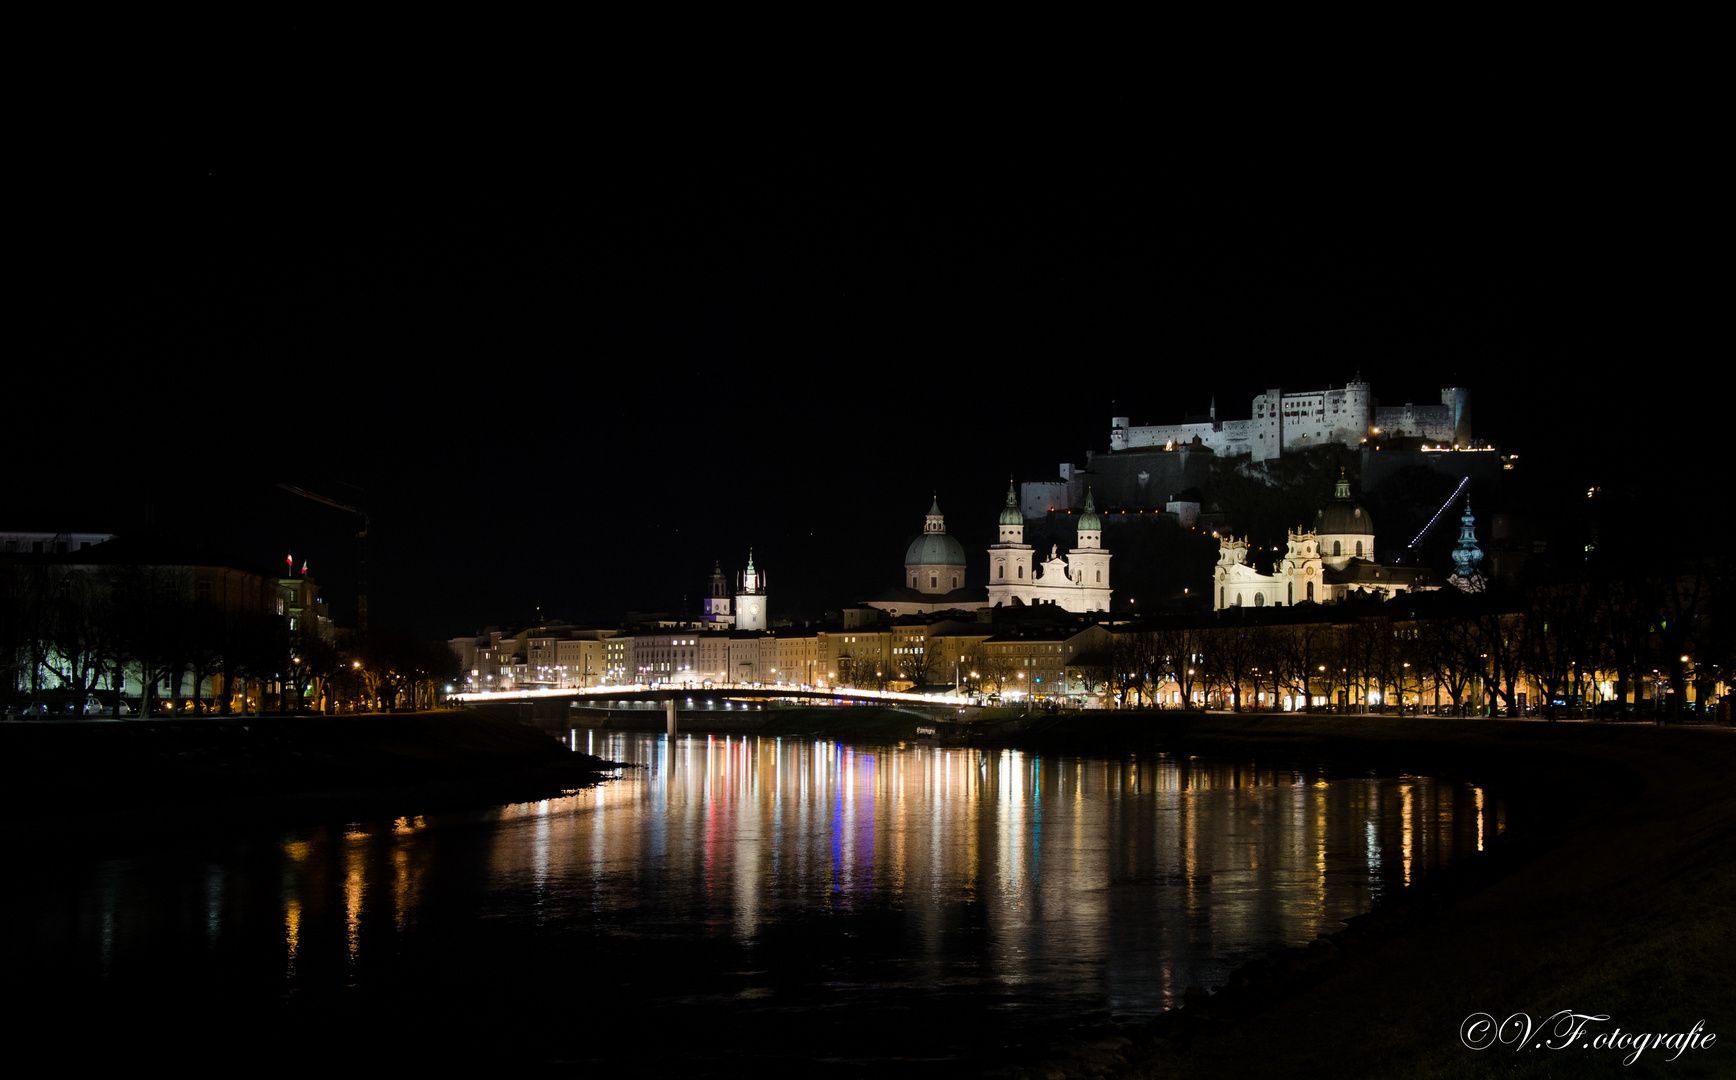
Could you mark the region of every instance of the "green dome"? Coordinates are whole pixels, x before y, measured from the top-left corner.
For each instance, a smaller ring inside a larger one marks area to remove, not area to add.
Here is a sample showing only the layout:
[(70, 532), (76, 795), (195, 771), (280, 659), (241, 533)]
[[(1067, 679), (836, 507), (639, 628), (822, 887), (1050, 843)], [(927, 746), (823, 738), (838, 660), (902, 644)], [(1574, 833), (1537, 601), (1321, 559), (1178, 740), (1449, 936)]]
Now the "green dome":
[(1088, 486), (1086, 505), (1078, 523), (1078, 530), (1102, 531), (1101, 521), (1095, 509), (1093, 494)]
[(1004, 509), (1000, 513), (999, 522), (1000, 526), (1022, 526), (1024, 522), (1022, 511), (1018, 508), (1014, 487), (1010, 480)]
[(908, 548), (905, 563), (906, 567), (933, 566), (964, 567), (965, 555), (961, 542), (943, 533), (930, 533), (914, 539)]

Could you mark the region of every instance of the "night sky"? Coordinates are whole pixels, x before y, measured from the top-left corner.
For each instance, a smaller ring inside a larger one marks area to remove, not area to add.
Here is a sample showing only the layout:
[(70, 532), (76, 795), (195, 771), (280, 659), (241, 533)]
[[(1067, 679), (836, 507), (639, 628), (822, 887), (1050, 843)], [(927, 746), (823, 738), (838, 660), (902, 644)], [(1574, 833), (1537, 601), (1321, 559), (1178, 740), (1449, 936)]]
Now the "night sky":
[(354, 519), (278, 489), (284, 481), (369, 508), (370, 603), (376, 624), (444, 637), (549, 615), (590, 621), (698, 604), (714, 559), (733, 575), (752, 545), (778, 608), (814, 615), (897, 582), (903, 551), (937, 490), (951, 530), (975, 549), (989, 542), (1008, 475), (1034, 481), (1106, 447), (1112, 414), (1151, 424), (1204, 412), (1215, 394), (1221, 418), (1244, 419), (1256, 391), (1337, 387), (1360, 372), (1384, 404), (1437, 401), (1440, 386), (1470, 386), (1477, 434), (1532, 455), (1574, 444), (1608, 464), (1684, 437), (1681, 422), (1730, 386), (1725, 363), (1689, 330), (1712, 293), (1675, 259), (1683, 214), (1540, 149), (1497, 160), (1411, 154), (1342, 162), (1256, 155), (1205, 169), (1180, 156), (1133, 163), (969, 152), (813, 160), (734, 158), (706, 151), (640, 160), (598, 150), (547, 168), (437, 161), (217, 158), (162, 171), (103, 170), (33, 178), (8, 372), (4, 525), (19, 528), (167, 529), (266, 565), (307, 559), (343, 623), (354, 617)]

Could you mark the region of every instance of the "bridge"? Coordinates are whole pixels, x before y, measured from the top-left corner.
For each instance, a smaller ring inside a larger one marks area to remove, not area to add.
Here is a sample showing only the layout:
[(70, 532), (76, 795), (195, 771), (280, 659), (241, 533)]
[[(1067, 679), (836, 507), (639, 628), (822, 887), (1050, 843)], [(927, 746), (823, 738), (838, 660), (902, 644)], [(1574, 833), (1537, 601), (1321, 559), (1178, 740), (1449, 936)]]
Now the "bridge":
[(761, 684), (686, 684), (666, 683), (653, 685), (635, 684), (594, 688), (537, 689), (497, 692), (457, 693), (448, 696), (448, 700), (483, 706), (567, 700), (576, 705), (591, 701), (600, 702), (625, 701), (664, 702), (667, 730), (670, 735), (676, 734), (676, 702), (714, 701), (718, 699), (745, 699), (825, 700), (911, 706), (955, 707), (972, 703), (970, 699), (947, 694), (924, 695), (905, 692), (836, 688), (765, 686)]

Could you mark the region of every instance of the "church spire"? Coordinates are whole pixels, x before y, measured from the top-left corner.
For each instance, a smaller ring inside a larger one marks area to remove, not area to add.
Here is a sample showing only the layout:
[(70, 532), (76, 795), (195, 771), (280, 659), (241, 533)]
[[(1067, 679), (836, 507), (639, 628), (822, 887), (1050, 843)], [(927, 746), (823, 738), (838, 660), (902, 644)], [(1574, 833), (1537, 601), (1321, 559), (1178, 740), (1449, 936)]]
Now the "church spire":
[(1475, 520), (1467, 497), (1461, 521), (1460, 537), (1451, 555), (1456, 570), (1448, 582), (1466, 592), (1482, 592), (1486, 582), (1477, 567), (1484, 557), (1475, 537)]
[(1092, 490), (1088, 485), (1086, 503), (1077, 525), (1079, 549), (1092, 549), (1100, 547), (1102, 523), (1096, 511)]
[(1022, 527), (1024, 522), (1023, 513), (1019, 507), (1013, 479), (1009, 475), (1009, 486), (1004, 506), (1000, 514), (999, 522), (1002, 527), (1018, 526)]

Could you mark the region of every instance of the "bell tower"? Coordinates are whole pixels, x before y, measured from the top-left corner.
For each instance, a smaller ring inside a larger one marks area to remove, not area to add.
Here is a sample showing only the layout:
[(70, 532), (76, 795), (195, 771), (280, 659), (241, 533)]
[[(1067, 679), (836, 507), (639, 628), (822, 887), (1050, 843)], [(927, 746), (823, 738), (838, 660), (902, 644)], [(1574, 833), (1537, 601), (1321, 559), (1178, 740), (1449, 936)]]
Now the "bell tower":
[(989, 602), (991, 606), (1011, 606), (1015, 600), (1028, 601), (1035, 578), (1032, 547), (1024, 543), (1024, 516), (1018, 504), (1014, 482), (1010, 476), (1006, 501), (999, 518), (998, 541), (989, 547)]
[(735, 628), (741, 630), (766, 630), (769, 624), (767, 614), (766, 578), (764, 573), (756, 570), (751, 548), (747, 566), (740, 576), (740, 582), (735, 599)]
[(705, 622), (728, 626), (733, 621), (727, 577), (721, 571), (720, 563), (714, 562), (714, 570), (711, 576), (707, 596), (704, 602)]
[(1109, 610), (1112, 592), (1110, 584), (1110, 552), (1102, 548), (1101, 539), (1103, 524), (1095, 508), (1093, 491), (1088, 486), (1085, 506), (1077, 524), (1077, 545), (1068, 554), (1069, 570), (1073, 583), (1084, 592), (1084, 607), (1069, 610)]

